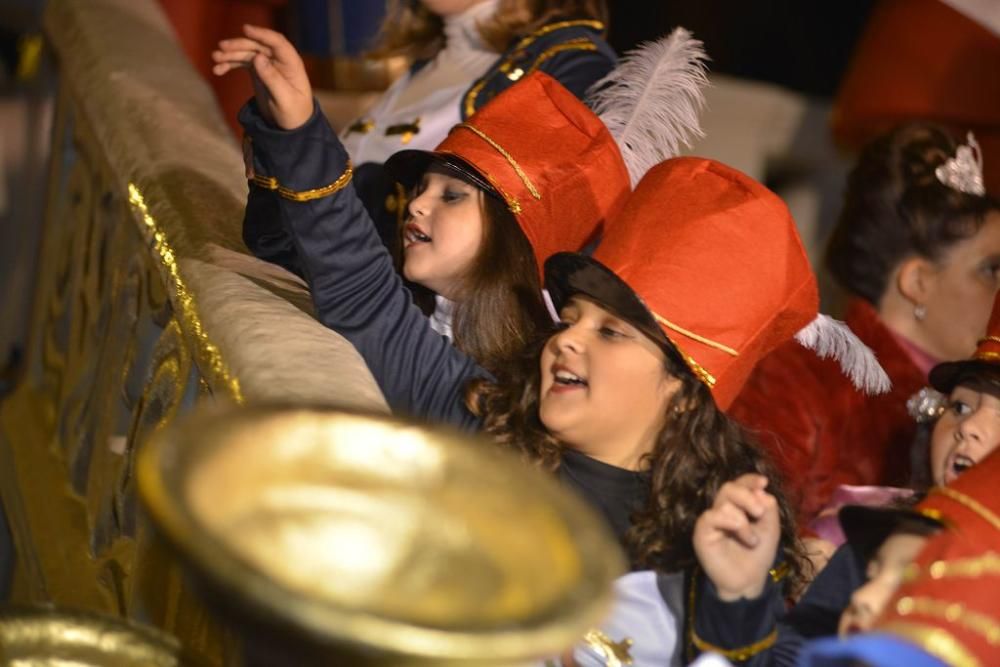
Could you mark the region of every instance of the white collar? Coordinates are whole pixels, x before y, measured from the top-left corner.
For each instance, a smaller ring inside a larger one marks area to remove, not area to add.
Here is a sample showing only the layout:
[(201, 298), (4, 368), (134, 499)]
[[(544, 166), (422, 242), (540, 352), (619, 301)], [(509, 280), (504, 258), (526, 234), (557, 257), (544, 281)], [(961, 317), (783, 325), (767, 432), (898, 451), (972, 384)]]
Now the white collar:
[(452, 53), (459, 53), (469, 51), (479, 52), (491, 50), (483, 41), (478, 30), (477, 26), (495, 14), (499, 0), (485, 0), (470, 7), (461, 13), (444, 18), (445, 51)]

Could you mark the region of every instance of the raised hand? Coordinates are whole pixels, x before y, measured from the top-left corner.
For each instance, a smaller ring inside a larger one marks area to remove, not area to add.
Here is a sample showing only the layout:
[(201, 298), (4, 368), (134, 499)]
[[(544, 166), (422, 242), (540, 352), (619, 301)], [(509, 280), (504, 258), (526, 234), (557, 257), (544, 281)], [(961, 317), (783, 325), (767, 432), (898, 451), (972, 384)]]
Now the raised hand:
[(702, 568), (715, 585), (721, 599), (731, 601), (743, 597), (754, 598), (760, 595), (775, 559), (781, 532), (780, 519), (776, 499), (766, 491), (768, 479), (760, 474), (746, 474), (723, 485), (717, 494), (712, 507), (704, 512), (696, 521), (693, 539), (694, 548)]
[(245, 24), (243, 31), (245, 36), (220, 41), (218, 50), (212, 52), (214, 75), (221, 76), (234, 69), (245, 68), (250, 72), (258, 105), (262, 113), (268, 121), (285, 130), (293, 130), (304, 124), (312, 116), (313, 108), (311, 88), (302, 59), (290, 42), (280, 32)]

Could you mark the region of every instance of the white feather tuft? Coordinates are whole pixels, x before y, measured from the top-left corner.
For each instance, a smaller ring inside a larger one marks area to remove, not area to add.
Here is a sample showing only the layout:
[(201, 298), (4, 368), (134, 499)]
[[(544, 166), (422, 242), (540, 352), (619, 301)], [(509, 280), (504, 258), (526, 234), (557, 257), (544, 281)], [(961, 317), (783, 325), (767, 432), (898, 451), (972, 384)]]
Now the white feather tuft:
[(849, 377), (856, 388), (870, 395), (887, 393), (891, 387), (891, 382), (875, 355), (850, 329), (847, 325), (824, 314), (819, 314), (814, 320), (795, 335), (796, 340), (803, 346), (812, 350), (819, 356), (825, 358), (835, 358), (839, 363), (844, 373)]
[(615, 69), (591, 87), (587, 99), (593, 109), (609, 129), (619, 147), (629, 171), (633, 187), (652, 166), (679, 154), (682, 145), (690, 147), (692, 140), (704, 136), (699, 124), (699, 113), (704, 104), (702, 88), (708, 84), (705, 65), (707, 58), (701, 41), (694, 39), (685, 28), (676, 28), (669, 36), (643, 45), (625, 55)]

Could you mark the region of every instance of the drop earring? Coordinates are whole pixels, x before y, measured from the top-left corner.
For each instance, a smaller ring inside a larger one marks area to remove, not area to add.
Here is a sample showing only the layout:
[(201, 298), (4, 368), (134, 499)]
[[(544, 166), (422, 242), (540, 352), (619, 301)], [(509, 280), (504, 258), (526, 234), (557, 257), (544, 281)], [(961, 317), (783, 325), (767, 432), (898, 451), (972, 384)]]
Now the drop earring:
[(927, 311), (925, 306), (921, 304), (917, 304), (914, 308), (913, 312), (914, 316), (917, 321), (922, 321), (926, 318)]

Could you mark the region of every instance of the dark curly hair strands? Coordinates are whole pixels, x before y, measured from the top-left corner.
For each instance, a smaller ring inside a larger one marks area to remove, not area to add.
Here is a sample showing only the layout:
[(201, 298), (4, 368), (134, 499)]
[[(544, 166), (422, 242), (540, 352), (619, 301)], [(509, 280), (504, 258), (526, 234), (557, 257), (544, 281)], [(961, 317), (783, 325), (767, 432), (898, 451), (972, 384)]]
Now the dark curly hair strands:
[[(790, 590), (803, 580), (807, 562), (796, 532), (794, 515), (784, 495), (778, 473), (764, 453), (738, 424), (728, 418), (716, 405), (708, 388), (690, 373), (680, 360), (668, 354), (664, 372), (679, 379), (682, 384), (669, 403), (666, 424), (657, 437), (653, 450), (644, 456), (643, 464), (650, 473), (650, 491), (647, 506), (635, 514), (626, 544), (632, 562), (661, 571), (677, 571), (697, 564), (691, 540), (696, 520), (712, 503), (721, 485), (746, 473), (760, 473), (769, 479), (768, 491), (778, 499), (782, 531), (781, 549), (790, 568), (787, 584)], [(537, 341), (514, 366), (508, 382), (499, 383), (477, 380), (469, 385), (465, 400), (470, 410), (484, 420), (484, 430), (501, 445), (522, 455), (528, 461), (554, 472), (559, 466), (565, 445), (549, 434), (539, 419), (539, 354), (546, 341)]]

